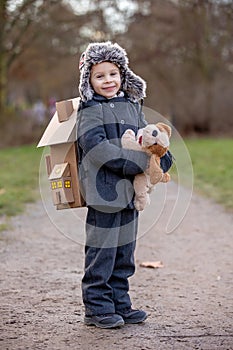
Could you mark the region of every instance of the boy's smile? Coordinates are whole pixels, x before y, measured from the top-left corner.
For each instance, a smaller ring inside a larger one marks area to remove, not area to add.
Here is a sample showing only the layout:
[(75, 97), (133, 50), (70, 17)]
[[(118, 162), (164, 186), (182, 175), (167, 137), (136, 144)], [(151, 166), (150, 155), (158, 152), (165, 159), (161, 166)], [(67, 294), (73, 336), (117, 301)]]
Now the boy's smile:
[(121, 86), (121, 80), (119, 68), (114, 64), (110, 62), (102, 62), (92, 66), (91, 73), (91, 77), (90, 81), (93, 88), (96, 93), (103, 96), (107, 98), (111, 98), (115, 96), (119, 90)]

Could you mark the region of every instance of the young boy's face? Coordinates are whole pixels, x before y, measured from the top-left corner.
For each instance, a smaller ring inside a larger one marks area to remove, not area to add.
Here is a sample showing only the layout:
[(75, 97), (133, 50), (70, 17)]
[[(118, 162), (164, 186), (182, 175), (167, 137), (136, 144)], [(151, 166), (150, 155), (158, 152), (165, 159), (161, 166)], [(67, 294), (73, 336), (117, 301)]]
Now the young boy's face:
[(103, 62), (92, 66), (91, 73), (91, 77), (90, 81), (93, 88), (96, 93), (103, 96), (107, 98), (111, 98), (115, 96), (119, 90), (121, 86), (121, 80), (119, 68), (114, 64), (109, 62)]

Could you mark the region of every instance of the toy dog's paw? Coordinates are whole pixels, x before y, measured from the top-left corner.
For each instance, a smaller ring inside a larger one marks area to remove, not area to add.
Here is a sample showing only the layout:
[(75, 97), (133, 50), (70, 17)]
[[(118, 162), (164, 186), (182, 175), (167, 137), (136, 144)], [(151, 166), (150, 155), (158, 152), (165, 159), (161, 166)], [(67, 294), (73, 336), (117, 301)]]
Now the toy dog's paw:
[(134, 137), (135, 140), (135, 134), (133, 130), (129, 129), (128, 129), (124, 132), (123, 137), (124, 135), (127, 136)]
[[(162, 171), (157, 171), (159, 172), (150, 173), (150, 181), (152, 185), (156, 185), (159, 182), (163, 181), (164, 176), (163, 175)], [(166, 180), (165, 182), (167, 182)]]
[(135, 198), (134, 205), (136, 209), (136, 210), (140, 211), (144, 210), (145, 207), (150, 204), (150, 199), (149, 195), (146, 195), (144, 198), (136, 199)]
[(170, 181), (171, 177), (170, 177), (169, 173), (165, 173), (163, 174), (163, 178), (162, 182), (166, 182), (165, 183)]
[(126, 148), (131, 145), (131, 144), (135, 142), (136, 144), (135, 134), (133, 130), (129, 129), (127, 129), (122, 136), (121, 141), (123, 147)]
[(145, 209), (144, 208), (145, 206), (139, 201), (135, 201), (134, 205), (137, 211), (141, 211)]

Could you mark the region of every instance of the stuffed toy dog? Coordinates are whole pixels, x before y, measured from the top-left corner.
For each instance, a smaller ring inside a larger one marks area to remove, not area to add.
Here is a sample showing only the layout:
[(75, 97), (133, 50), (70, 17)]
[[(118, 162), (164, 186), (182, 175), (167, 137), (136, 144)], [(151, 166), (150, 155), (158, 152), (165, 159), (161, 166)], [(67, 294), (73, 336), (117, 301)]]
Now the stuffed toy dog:
[(134, 204), (136, 209), (140, 211), (144, 209), (146, 205), (150, 203), (149, 193), (151, 192), (153, 188), (158, 182), (162, 182), (166, 183), (170, 180), (170, 176), (168, 173), (164, 173), (160, 166), (160, 159), (167, 151), (170, 143), (169, 140), (171, 136), (171, 127), (163, 123), (158, 123), (156, 124), (149, 124), (144, 128), (138, 131), (137, 135), (135, 135), (134, 131), (130, 129), (126, 130), (121, 139), (122, 147), (133, 150), (143, 151), (147, 153), (151, 156), (149, 166), (145, 173), (143, 173), (136, 175), (133, 183), (135, 192), (135, 199)]

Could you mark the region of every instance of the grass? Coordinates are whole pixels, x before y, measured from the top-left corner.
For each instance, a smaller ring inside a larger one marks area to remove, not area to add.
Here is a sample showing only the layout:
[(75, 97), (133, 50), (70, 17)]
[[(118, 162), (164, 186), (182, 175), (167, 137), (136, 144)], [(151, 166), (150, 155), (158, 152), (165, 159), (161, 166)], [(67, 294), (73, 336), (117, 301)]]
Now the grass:
[(194, 190), (200, 193), (212, 198), (217, 202), (224, 205), (228, 209), (233, 210), (233, 197), (232, 193), (233, 175), (233, 139), (221, 139), (205, 138), (203, 139), (186, 139), (185, 143), (190, 153), (194, 174)]
[[(36, 149), (36, 145), (31, 145), (29, 146), (25, 146), (0, 150), (0, 218), (5, 216), (6, 217), (13, 216), (20, 213), (24, 210), (25, 204), (34, 201), (39, 197), (38, 186), (38, 172), (41, 155), (43, 150), (41, 149)], [(4, 227), (4, 222), (2, 225)]]
[[(32, 202), (39, 198), (38, 183), (38, 174), (40, 161), (43, 149), (37, 149), (35, 145), (25, 146), (0, 150), (0, 231), (7, 228), (7, 220), (2, 219), (19, 214), (24, 210), (26, 203)], [(232, 153), (233, 155), (233, 140), (229, 139), (209, 139), (186, 139), (185, 143), (190, 153), (194, 172), (194, 189), (198, 192), (212, 198), (226, 207), (231, 210), (233, 209), (232, 182), (233, 178)], [(178, 151), (175, 158), (180, 156)]]

